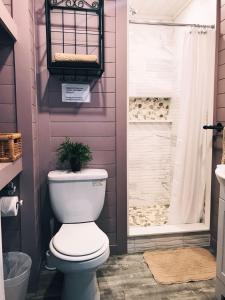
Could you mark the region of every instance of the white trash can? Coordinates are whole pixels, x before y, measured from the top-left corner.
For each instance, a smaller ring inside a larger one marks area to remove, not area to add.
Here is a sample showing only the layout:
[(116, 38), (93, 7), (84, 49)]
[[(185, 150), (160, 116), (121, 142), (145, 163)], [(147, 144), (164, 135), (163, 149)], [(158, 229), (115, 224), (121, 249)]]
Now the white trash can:
[(6, 300), (25, 300), (26, 296), (32, 262), (30, 257), (26, 254), (21, 252), (9, 252), (3, 254), (4, 281), (5, 291), (5, 296)]

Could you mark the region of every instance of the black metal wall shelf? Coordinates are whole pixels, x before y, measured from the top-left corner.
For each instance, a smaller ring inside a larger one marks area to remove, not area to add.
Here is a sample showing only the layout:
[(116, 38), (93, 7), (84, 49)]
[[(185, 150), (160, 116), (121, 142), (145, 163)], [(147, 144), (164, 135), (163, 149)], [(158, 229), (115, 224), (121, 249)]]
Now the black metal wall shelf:
[(94, 0), (45, 0), (46, 20), (47, 55), (47, 65), (51, 74), (62, 75), (67, 75), (74, 76), (74, 79), (81, 76), (89, 77), (100, 77), (104, 71), (104, 0), (92, 1)]

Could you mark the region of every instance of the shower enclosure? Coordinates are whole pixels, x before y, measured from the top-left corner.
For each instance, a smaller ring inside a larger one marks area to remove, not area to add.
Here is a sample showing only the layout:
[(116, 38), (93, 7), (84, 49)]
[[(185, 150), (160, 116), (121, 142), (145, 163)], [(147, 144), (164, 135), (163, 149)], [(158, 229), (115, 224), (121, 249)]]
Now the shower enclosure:
[[(128, 199), (129, 235), (205, 231), (209, 230), (210, 218), (212, 143), (212, 131), (203, 130), (204, 124), (212, 124), (213, 118), (215, 55), (215, 45), (216, 1), (207, 1), (203, 2), (199, 0), (185, 1), (167, 1), (168, 6), (175, 7), (169, 11), (163, 6), (163, 0), (156, 2), (149, 0), (149, 17), (147, 7), (142, 11), (141, 1), (130, 0), (128, 44), (129, 59), (128, 65)], [(154, 16), (152, 12), (157, 11), (166, 16), (164, 21), (159, 15)]]

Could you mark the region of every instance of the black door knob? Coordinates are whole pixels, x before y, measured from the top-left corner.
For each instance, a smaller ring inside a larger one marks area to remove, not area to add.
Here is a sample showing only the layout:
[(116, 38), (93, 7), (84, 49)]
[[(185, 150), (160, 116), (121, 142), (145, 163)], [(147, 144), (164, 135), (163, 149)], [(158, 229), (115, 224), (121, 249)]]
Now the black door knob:
[(204, 124), (203, 129), (207, 129), (205, 130), (210, 129), (218, 131), (216, 132), (221, 132), (223, 130), (224, 126), (223, 127), (222, 123), (218, 123), (215, 125), (205, 125)]

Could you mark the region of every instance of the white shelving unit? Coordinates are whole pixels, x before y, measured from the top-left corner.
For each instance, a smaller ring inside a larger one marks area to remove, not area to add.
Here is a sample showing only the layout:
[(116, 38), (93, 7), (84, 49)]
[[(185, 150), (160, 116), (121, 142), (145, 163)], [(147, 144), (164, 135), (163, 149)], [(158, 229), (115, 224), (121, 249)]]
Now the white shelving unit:
[[(0, 163), (0, 190), (3, 188), (14, 178), (22, 171), (22, 159), (19, 159), (14, 162), (4, 163)], [(5, 300), (4, 289), (3, 268), (2, 248), (2, 241), (1, 222), (1, 213), (0, 216), (0, 290), (1, 300)], [(0, 9), (1, 11), (1, 7)]]
[(0, 190), (3, 188), (14, 178), (22, 171), (22, 159), (19, 159), (14, 162), (4, 163), (0, 163)]
[(15, 40), (17, 40), (18, 36), (18, 32), (16, 23), (15, 22), (8, 11), (4, 4), (2, 0), (0, 0), (0, 26), (3, 26), (14, 39)]
[[(22, 159), (20, 159), (16, 161), (11, 163), (0, 163), (0, 190), (22, 171)], [(18, 41), (18, 28), (15, 22), (10, 14), (7, 9), (2, 0), (0, 0), (0, 26), (4, 28), (9, 34), (14, 41)], [(0, 217), (0, 296), (1, 300), (5, 299), (4, 285), (3, 270), (2, 244), (1, 220), (1, 214)]]

